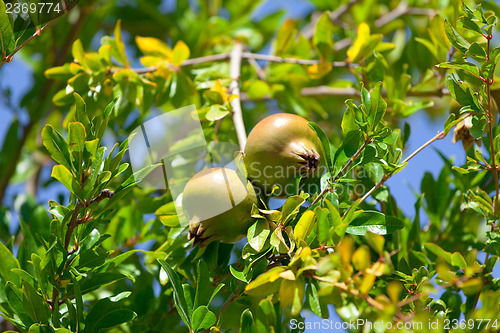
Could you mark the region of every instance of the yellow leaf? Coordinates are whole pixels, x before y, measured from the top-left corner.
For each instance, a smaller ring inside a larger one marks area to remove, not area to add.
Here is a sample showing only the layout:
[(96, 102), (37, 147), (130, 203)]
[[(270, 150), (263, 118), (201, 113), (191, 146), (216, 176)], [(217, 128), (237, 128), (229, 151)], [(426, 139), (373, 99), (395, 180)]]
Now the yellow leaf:
[(263, 273), (245, 287), (245, 293), (252, 296), (266, 296), (271, 295), (278, 291), (280, 281), (275, 281), (280, 278), (280, 274), (285, 270), (285, 266), (278, 266), (273, 268), (268, 271)]
[(307, 71), (309, 75), (312, 79), (318, 79), (328, 74), (332, 69), (332, 64), (329, 62), (324, 62), (316, 65), (312, 65), (307, 68)]
[(176, 43), (176, 44), (173, 50), (173, 57), (172, 62), (174, 66), (180, 66), (185, 60), (189, 59), (190, 53), (189, 47), (181, 40)]
[(380, 261), (376, 261), (368, 270), (367, 268), (367, 272), (376, 276), (382, 276), (386, 270), (387, 267), (385, 263)]
[(389, 296), (392, 302), (395, 303), (399, 302), (402, 289), (402, 286), (400, 282), (395, 280), (388, 283), (388, 284), (386, 288), (387, 289), (387, 293)]
[(127, 67), (129, 66), (128, 60), (126, 56), (125, 49), (125, 45), (122, 39), (121, 32), (121, 20), (118, 20), (114, 30), (114, 35), (116, 46), (116, 52), (115, 58), (123, 65)]
[(295, 274), (290, 269), (279, 274), (279, 276), (283, 278), (284, 279), (293, 281), (294, 279), (295, 281)]
[(138, 47), (142, 53), (148, 56), (155, 56), (160, 58), (163, 60), (167, 59), (167, 60), (171, 61), (173, 57), (173, 53), (171, 48), (164, 42), (159, 39), (151, 37), (146, 37), (136, 36), (136, 42)]
[(280, 285), (279, 292), (280, 302), (282, 306), (286, 313), (292, 317), (295, 317), (300, 314), (305, 293), (305, 281), (303, 278), (299, 278), (299, 279), (291, 281), (292, 280), (283, 280)]
[(366, 274), (363, 279), (361, 284), (359, 288), (360, 293), (366, 295), (371, 288), (372, 288), (376, 278), (376, 276), (372, 274)]
[(371, 256), (369, 248), (365, 245), (361, 245), (354, 253), (352, 257), (352, 262), (356, 270), (361, 271), (362, 271), (369, 267), (371, 262)]
[(314, 227), (315, 217), (314, 211), (310, 210), (308, 210), (301, 216), (294, 229), (294, 233), (295, 239), (298, 242), (302, 240), (306, 240), (308, 236)]
[[(209, 90), (214, 91), (220, 94), (221, 95), (224, 102), (228, 102), (228, 96), (226, 90), (226, 88), (221, 85), (220, 79), (219, 78), (216, 82), (214, 87)], [(230, 96), (234, 96), (236, 95), (232, 95)]]
[(370, 29), (368, 25), (364, 22), (363, 21), (358, 28), (357, 37), (355, 41), (349, 50), (347, 51), (348, 61), (351, 62), (356, 58), (360, 51), (362, 47), (370, 36)]
[(341, 257), (341, 261), (344, 266), (349, 265), (351, 261), (351, 257), (354, 250), (354, 240), (349, 236), (344, 238), (340, 244), (338, 245), (337, 250), (339, 253)]

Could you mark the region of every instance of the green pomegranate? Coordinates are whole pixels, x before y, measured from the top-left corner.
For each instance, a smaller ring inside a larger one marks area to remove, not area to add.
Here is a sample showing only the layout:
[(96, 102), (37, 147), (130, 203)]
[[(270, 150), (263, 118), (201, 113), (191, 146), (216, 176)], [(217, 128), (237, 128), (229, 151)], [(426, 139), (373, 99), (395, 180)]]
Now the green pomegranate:
[(257, 199), (255, 191), (252, 185), (242, 174), (228, 168), (211, 168), (198, 173), (187, 183), (183, 192), (182, 203), (184, 212), (189, 220), (189, 228), (188, 239), (194, 239), (194, 245), (198, 244), (203, 247), (214, 241), (221, 241), (227, 243), (233, 243), (243, 238), (246, 234), (248, 228), (255, 221), (251, 216), (251, 211), (253, 204), (257, 204)]
[(279, 113), (267, 117), (262, 120), (253, 128), (248, 137), (244, 152), (244, 160), (249, 178), (253, 184), (263, 190), (265, 194), (270, 194), (275, 184), (280, 188), (273, 194), (278, 197), (286, 197), (286, 188), (294, 178), (301, 174), (305, 178), (319, 173), (321, 145), (316, 133), (307, 125), (308, 121), (297, 115), (285, 113)]

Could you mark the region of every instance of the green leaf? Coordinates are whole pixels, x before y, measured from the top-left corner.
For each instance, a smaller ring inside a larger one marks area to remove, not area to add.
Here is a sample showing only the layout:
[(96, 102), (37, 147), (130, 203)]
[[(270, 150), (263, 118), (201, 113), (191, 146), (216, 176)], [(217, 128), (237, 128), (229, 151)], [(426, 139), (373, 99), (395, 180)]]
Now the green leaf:
[(298, 277), (294, 280), (283, 279), (280, 286), (279, 293), (280, 299), (280, 303), (283, 308), (288, 315), (292, 317), (295, 317), (299, 315), (302, 309), (302, 304), (304, 300), (305, 290), (305, 281), (303, 277)]
[(214, 313), (207, 308), (208, 307), (203, 305), (196, 308), (196, 309), (193, 314), (192, 319), (192, 329), (196, 332), (208, 329), (216, 323), (216, 317)]
[(82, 97), (77, 93), (75, 91), (73, 94), (75, 101), (75, 121), (82, 123), (85, 129), (86, 134), (90, 137), (91, 135), (91, 127), (90, 120), (89, 120), (86, 108), (86, 104)]
[(481, 78), (481, 74), (479, 68), (474, 64), (467, 62), (462, 62), (464, 63), (458, 62), (447, 62), (436, 65), (441, 68), (456, 69), (461, 69), (466, 71), (474, 76), (478, 78)]
[(208, 307), (211, 303), (213, 299), (218, 293), (225, 285), (224, 283), (220, 283), (215, 289), (212, 293), (212, 294), (207, 304)]
[[(105, 298), (98, 301), (92, 308), (85, 319), (85, 328), (82, 333), (97, 333), (103, 330), (114, 327), (133, 320), (136, 316), (135, 312), (124, 308), (120, 301), (123, 297), (119, 295), (115, 297)], [(125, 297), (130, 293), (127, 293)]]
[(313, 283), (308, 283), (306, 290), (306, 298), (308, 302), (310, 310), (318, 316), (322, 318), (327, 318), (328, 314), (328, 311), (326, 307), (321, 302), (318, 295), (317, 287), (315, 282), (311, 282)]
[(230, 273), (237, 279), (243, 282), (247, 283), (249, 282), (244, 271), (240, 271), (232, 265), (229, 266), (230, 272)]
[(83, 152), (83, 149), (86, 136), (85, 128), (83, 124), (79, 122), (72, 122), (68, 124), (68, 143), (70, 152), (79, 152), (79, 153)]
[(329, 233), (330, 225), (328, 219), (329, 210), (326, 208), (322, 208), (318, 206), (317, 208), (316, 206), (315, 212), (317, 219), (317, 238), (319, 243), (323, 245), (329, 242), (330, 240)]
[(245, 90), (249, 99), (261, 99), (265, 97), (269, 94), (271, 90), (269, 86), (266, 82), (259, 80), (254, 80), (256, 81), (251, 82)]
[(0, 54), (3, 54), (4, 51), (6, 55), (10, 54), (14, 51), (16, 43), (13, 28), (14, 23), (12, 19), (12, 16), (6, 13), (6, 9), (4, 1), (0, 1), (0, 29), (2, 45), (2, 49), (0, 50)]
[(249, 309), (245, 309), (242, 313), (241, 315), (240, 322), (240, 327), (239, 332), (242, 333), (257, 333), (255, 324), (252, 313)]
[(447, 262), (451, 264), (452, 257), (451, 253), (444, 250), (438, 245), (433, 243), (424, 243), (424, 248), (434, 254), (436, 257), (445, 259), (446, 261)]
[(477, 33), (477, 34), (482, 36), (483, 34), (483, 33), (480, 26), (478, 26), (478, 24), (468, 17), (464, 16), (463, 16), (459, 18), (459, 19), (464, 26), (466, 28), (470, 31)]
[(275, 332), (276, 321), (277, 315), (276, 317), (276, 312), (274, 306), (272, 302), (268, 297), (260, 301), (257, 309), (255, 321), (256, 323), (256, 327), (258, 332), (271, 332), (269, 333)]
[(445, 32), (448, 38), (454, 47), (460, 51), (464, 54), (466, 54), (470, 46), (470, 43), (461, 35), (454, 29), (447, 19), (446, 18), (444, 22), (445, 28)]
[(172, 288), (174, 292), (174, 300), (179, 314), (181, 318), (188, 327), (192, 329), (192, 325), (188, 313), (189, 312), (186, 300), (185, 300), (180, 280), (176, 272), (169, 266), (165, 260), (158, 259), (158, 261), (167, 274), (172, 285)]
[(392, 233), (405, 227), (402, 221), (392, 216), (385, 215), (382, 213), (375, 211), (364, 211), (356, 217), (353, 220), (349, 225), (346, 232), (350, 234), (361, 235), (365, 234), (369, 231), (376, 234), (383, 235), (387, 234)]
[(450, 114), (444, 124), (444, 135), (447, 135), (453, 126), (454, 126), (462, 120), (461, 118), (457, 119), (456, 118), (455, 114), (451, 113), (453, 114)]
[(24, 324), (28, 327), (33, 324), (33, 320), (31, 318), (25, 310), (23, 304), (24, 304), (23, 299), (23, 292), (20, 288), (15, 285), (10, 281), (8, 281), (5, 286), (5, 290), (8, 302), (10, 306), (19, 317)]
[(68, 144), (61, 134), (54, 129), (51, 125), (46, 125), (42, 131), (42, 142), (45, 147), (49, 153), (52, 159), (58, 163), (65, 166), (70, 171), (74, 172), (74, 169), (71, 156), (69, 150)]
[(247, 238), (250, 245), (255, 251), (260, 252), (263, 248), (270, 233), (269, 223), (263, 219), (259, 219), (251, 226), (250, 226), (247, 232)]
[(88, 278), (80, 282), (80, 287), (82, 295), (86, 294), (121, 280), (122, 280), (128, 277), (124, 274), (118, 273), (97, 273)]
[(196, 309), (201, 305), (209, 305), (210, 285), (210, 274), (207, 265), (205, 261), (200, 260), (198, 263), (197, 268), (196, 291), (194, 303), (193, 308)]
[(261, 274), (255, 279), (248, 284), (245, 288), (245, 293), (251, 296), (264, 297), (270, 296), (278, 291), (281, 280), (280, 274), (287, 269), (283, 266), (276, 266), (265, 272)]
[(37, 323), (48, 324), (48, 319), (50, 315), (48, 307), (42, 296), (36, 291), (34, 287), (27, 282), (23, 280), (23, 303), (24, 309), (34, 322)]
[(458, 252), (454, 252), (451, 257), (451, 263), (452, 265), (460, 268), (461, 269), (465, 269), (467, 266), (467, 264), (463, 256)]
[(227, 108), (221, 105), (212, 105), (206, 115), (206, 119), (210, 121), (216, 121), (221, 119), (228, 115), (230, 113), (227, 109)]
[(107, 105), (103, 113), (103, 117), (101, 122), (98, 127), (97, 134), (97, 139), (99, 139), (99, 146), (101, 142), (104, 135), (104, 133), (107, 127), (108, 122), (114, 107), (115, 107), (119, 100), (119, 97), (116, 97), (112, 102)]
[(308, 125), (315, 131), (319, 138), (322, 145), (324, 156), (327, 164), (328, 172), (332, 173), (334, 171), (332, 158), (331, 155), (331, 147), (328, 138), (321, 128), (315, 123), (313, 122), (308, 122)]
[(0, 241), (0, 276), (2, 279), (2, 283), (6, 283), (6, 281), (12, 281), (16, 286), (21, 286), (21, 281), (19, 277), (16, 273), (12, 272), (11, 269), (20, 268), (19, 262), (14, 256), (12, 252), (6, 247), (2, 241)]
[(283, 224), (284, 224), (299, 212), (299, 209), (301, 205), (305, 202), (305, 200), (302, 196), (298, 195), (293, 195), (295, 196), (288, 197), (284, 204), (283, 205), (281, 210), (282, 212), (282, 218)]
[(494, 49), (490, 52), (490, 56), (488, 61), (487, 61), (482, 65), (481, 69), (484, 73), (486, 78), (490, 80), (493, 80), (497, 63), (498, 63), (498, 57), (500, 54), (500, 46)]
[(451, 75), (447, 77), (447, 86), (453, 98), (459, 103), (464, 106), (470, 106), (473, 110), (477, 111), (481, 111), (481, 107), (477, 97), (468, 84), (464, 82), (459, 82)]
[(0, 179), (3, 179), (5, 177), (8, 170), (15, 167), (14, 164), (16, 161), (16, 156), (18, 148), (19, 140), (18, 134), (19, 130), (19, 120), (15, 117), (12, 121), (2, 142), (2, 148), (0, 152)]
[(345, 112), (342, 119), (341, 125), (342, 131), (344, 135), (352, 131), (357, 131), (359, 128), (355, 118), (355, 112), (358, 110), (355, 110), (348, 104)]
[[(364, 105), (367, 111), (367, 118), (368, 122), (372, 127), (373, 131), (383, 118), (387, 108), (387, 104), (382, 97), (382, 82), (378, 82), (369, 94), (370, 98), (368, 99), (369, 103)], [(362, 94), (362, 98), (366, 98), (365, 94)]]
[(60, 182), (82, 201), (84, 200), (82, 191), (81, 187), (77, 181), (75, 181), (74, 177), (68, 169), (63, 165), (55, 165), (52, 170), (51, 176)]
[(313, 38), (313, 43), (319, 51), (322, 58), (328, 58), (332, 54), (333, 48), (333, 34), (335, 29), (330, 16), (330, 12), (324, 12), (318, 21)]

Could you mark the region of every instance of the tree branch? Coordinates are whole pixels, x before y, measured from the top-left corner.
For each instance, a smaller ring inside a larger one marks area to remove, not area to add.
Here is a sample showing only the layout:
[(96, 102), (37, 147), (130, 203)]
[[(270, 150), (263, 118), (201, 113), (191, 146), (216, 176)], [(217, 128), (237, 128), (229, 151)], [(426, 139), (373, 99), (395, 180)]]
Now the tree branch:
[(0, 67), (4, 64), (12, 61), (13, 57), (19, 50), (25, 46), (33, 39), (41, 34), (45, 29), (51, 25), (59, 18), (71, 10), (78, 4), (79, 0), (76, 0), (68, 6), (56, 16), (42, 27), (40, 29), (36, 29), (35, 33), (25, 40), (23, 43), (16, 47), (16, 48), (13, 52), (6, 56), (3, 56), (3, 58), (0, 62)]
[(239, 42), (235, 42), (230, 58), (230, 75), (232, 79), (229, 88), (230, 94), (237, 96), (232, 98), (230, 103), (232, 107), (232, 112), (233, 120), (235, 127), (241, 151), (243, 151), (246, 143), (246, 132), (243, 120), (242, 113), (240, 97), (240, 91), (239, 82), (241, 71), (241, 64), (243, 49), (243, 44)]
[(415, 15), (433, 16), (436, 14), (436, 10), (425, 8), (419, 8), (409, 7), (406, 1), (401, 1), (398, 7), (382, 16), (375, 21), (375, 27), (380, 28), (389, 23), (404, 15), (408, 14)]
[[(303, 65), (315, 65), (323, 63), (321, 60), (312, 60), (296, 58), (285, 58), (277, 56), (247, 52), (241, 52), (241, 58), (251, 60), (260, 60), (272, 62), (287, 63), (291, 63)], [(184, 60), (180, 66), (181, 67), (216, 61), (227, 60), (231, 58), (231, 53), (223, 53)], [(150, 67), (138, 68), (131, 68), (131, 70), (138, 74), (144, 74), (156, 71), (159, 66), (148, 66)], [(347, 62), (331, 62), (332, 67), (347, 67)], [(110, 73), (114, 73), (122, 69), (121, 67), (111, 69)], [(170, 68), (175, 68), (172, 64)]]
[[(442, 139), (446, 136), (444, 132), (443, 133), (442, 131), (437, 133), (434, 137), (425, 143), (411, 154), (404, 160), (403, 159), (402, 164), (406, 163), (422, 150), (434, 142), (434, 141)], [(392, 175), (393, 174), (388, 174), (390, 175), (384, 175), (384, 176), (380, 182), (379, 182), (366, 193), (360, 200), (359, 204), (360, 204), (366, 200), (369, 196), (373, 194), (373, 192), (383, 185)]]

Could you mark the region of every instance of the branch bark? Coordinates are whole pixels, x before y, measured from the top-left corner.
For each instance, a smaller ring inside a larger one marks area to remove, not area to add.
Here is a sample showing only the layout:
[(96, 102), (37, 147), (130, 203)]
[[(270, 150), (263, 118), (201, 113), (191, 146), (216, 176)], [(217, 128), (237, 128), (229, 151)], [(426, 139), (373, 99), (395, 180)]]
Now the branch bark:
[(242, 115), (241, 103), (240, 98), (240, 89), (239, 82), (241, 71), (241, 64), (243, 49), (243, 44), (236, 41), (230, 56), (230, 77), (233, 79), (229, 87), (230, 94), (236, 96), (231, 99), (232, 115), (241, 151), (243, 151), (245, 146), (247, 137)]

